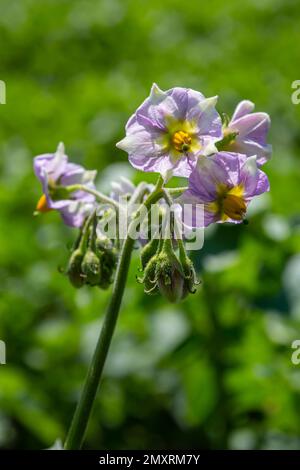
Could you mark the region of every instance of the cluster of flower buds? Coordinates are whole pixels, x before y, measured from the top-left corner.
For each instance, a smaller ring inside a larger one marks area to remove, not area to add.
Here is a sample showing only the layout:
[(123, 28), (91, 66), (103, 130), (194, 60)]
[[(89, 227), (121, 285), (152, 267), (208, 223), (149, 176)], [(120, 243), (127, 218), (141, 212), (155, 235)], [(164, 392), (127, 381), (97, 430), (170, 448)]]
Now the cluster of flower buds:
[(71, 256), (68, 264), (67, 273), (70, 281), (74, 287), (79, 288), (86, 284), (92, 286), (97, 286), (102, 289), (106, 289), (110, 286), (117, 261), (117, 251), (110, 240), (104, 237), (97, 237), (94, 226), (90, 227), (89, 223), (91, 219), (89, 217), (81, 233), (76, 247)]
[(142, 269), (144, 270), (143, 277), (138, 279), (139, 282), (144, 284), (144, 292), (150, 295), (160, 294), (167, 298), (170, 302), (175, 303), (185, 298), (190, 293), (195, 293), (195, 286), (200, 283), (197, 279), (193, 264), (186, 254), (184, 249), (179, 249), (179, 256), (175, 255), (174, 242), (170, 237), (165, 239), (153, 239), (141, 250), (141, 259)]

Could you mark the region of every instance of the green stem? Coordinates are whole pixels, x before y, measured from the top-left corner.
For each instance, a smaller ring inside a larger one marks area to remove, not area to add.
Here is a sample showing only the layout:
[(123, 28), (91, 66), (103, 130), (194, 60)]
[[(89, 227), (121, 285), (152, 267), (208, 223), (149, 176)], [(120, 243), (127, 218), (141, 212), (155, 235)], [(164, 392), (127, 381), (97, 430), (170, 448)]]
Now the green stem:
[[(173, 223), (174, 235), (178, 245), (179, 251), (180, 259), (183, 264), (185, 264), (188, 262), (188, 258), (184, 244), (182, 238), (182, 234), (179, 229), (178, 224), (176, 217), (173, 217), (172, 221)], [(170, 207), (172, 205), (174, 201), (170, 195), (170, 191), (165, 188), (164, 188), (163, 192), (163, 196)], [(177, 188), (180, 189), (185, 189), (183, 188)]]
[(73, 184), (75, 185), (68, 186), (64, 189), (66, 189), (70, 192), (79, 191), (83, 191), (90, 194), (94, 196), (98, 202), (103, 203), (109, 204), (116, 208), (117, 209), (119, 208), (119, 204), (116, 201), (100, 192), (91, 188), (88, 188), (87, 186), (79, 184)]
[[(78, 403), (64, 446), (65, 450), (71, 450), (80, 449), (82, 444), (90, 415), (97, 391), (112, 338), (117, 320), (125, 287), (132, 252), (134, 244), (134, 240), (131, 234), (135, 225), (133, 220), (128, 227), (128, 234), (123, 244), (117, 269), (111, 298), (96, 347), (88, 372), (85, 382), (82, 394)], [(162, 191), (163, 179), (160, 177), (154, 190), (142, 205), (144, 205), (148, 211), (152, 204), (158, 201), (162, 195)], [(140, 210), (135, 214), (138, 218)]]
[(165, 188), (165, 189), (168, 193), (174, 197), (174, 196), (178, 196), (185, 192), (188, 188), (189, 187), (180, 187), (176, 188)]
[(95, 216), (95, 211), (93, 211), (86, 220), (84, 226), (82, 230), (80, 242), (79, 243), (78, 247), (83, 253), (84, 248), (86, 247), (89, 236), (89, 229), (92, 222)]

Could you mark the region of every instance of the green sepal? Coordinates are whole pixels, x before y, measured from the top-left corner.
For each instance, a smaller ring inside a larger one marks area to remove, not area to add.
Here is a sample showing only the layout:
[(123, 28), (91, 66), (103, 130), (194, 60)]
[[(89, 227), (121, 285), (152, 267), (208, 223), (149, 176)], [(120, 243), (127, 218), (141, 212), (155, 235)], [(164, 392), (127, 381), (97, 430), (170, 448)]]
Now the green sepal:
[(84, 284), (84, 276), (81, 267), (84, 256), (84, 254), (81, 249), (76, 249), (72, 254), (69, 261), (67, 270), (67, 274), (71, 283), (75, 288), (79, 288), (83, 286)]

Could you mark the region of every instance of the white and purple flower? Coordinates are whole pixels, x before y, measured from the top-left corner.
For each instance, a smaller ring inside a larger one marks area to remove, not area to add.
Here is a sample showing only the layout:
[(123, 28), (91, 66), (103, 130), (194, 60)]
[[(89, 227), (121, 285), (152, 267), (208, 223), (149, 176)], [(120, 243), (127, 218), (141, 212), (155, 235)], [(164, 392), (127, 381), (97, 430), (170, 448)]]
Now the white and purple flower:
[(270, 126), (270, 118), (268, 114), (263, 112), (253, 112), (255, 105), (251, 101), (243, 100), (237, 106), (230, 121), (223, 130), (224, 134), (224, 145), (221, 146), (222, 151), (223, 150), (245, 154), (248, 156), (257, 155), (257, 162), (259, 166), (263, 165), (266, 161), (270, 159), (272, 150), (272, 146), (267, 143), (267, 136)]
[(78, 184), (94, 189), (94, 180), (96, 175), (96, 171), (86, 171), (82, 166), (69, 162), (64, 150), (64, 145), (60, 143), (55, 153), (51, 154), (43, 154), (34, 158), (34, 172), (42, 184), (43, 194), (37, 203), (36, 212), (47, 212), (51, 210), (55, 210), (59, 211), (65, 223), (70, 226), (75, 227), (80, 227), (89, 213), (93, 210), (95, 200), (94, 196), (83, 191), (68, 192), (66, 187)]
[(191, 210), (188, 214), (189, 222), (192, 226), (197, 227), (197, 222), (194, 217), (196, 205), (203, 205), (204, 215), (202, 219), (204, 226), (217, 222), (227, 222), (240, 223), (244, 220), (248, 205), (252, 198), (269, 190), (269, 182), (266, 174), (257, 167), (256, 160), (256, 156), (246, 157), (246, 155), (226, 152), (220, 152), (211, 157), (207, 157), (198, 161), (197, 166), (189, 178), (189, 187), (176, 201), (182, 204), (190, 205)]
[(217, 151), (214, 144), (222, 138), (222, 126), (221, 119), (215, 108), (218, 97), (206, 98), (199, 92), (189, 89), (177, 87), (163, 92), (155, 83), (152, 87), (150, 95), (130, 118), (126, 126), (126, 137), (116, 145), (128, 153), (130, 162), (136, 168), (148, 172), (159, 172), (166, 178), (171, 174), (188, 177), (196, 164), (198, 156), (206, 155)]

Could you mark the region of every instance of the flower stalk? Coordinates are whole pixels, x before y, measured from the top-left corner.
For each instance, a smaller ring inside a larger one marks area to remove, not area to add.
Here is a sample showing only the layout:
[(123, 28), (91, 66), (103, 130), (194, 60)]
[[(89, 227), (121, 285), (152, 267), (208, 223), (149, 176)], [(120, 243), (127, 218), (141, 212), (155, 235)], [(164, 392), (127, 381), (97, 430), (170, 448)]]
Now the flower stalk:
[[(124, 242), (121, 251), (111, 298), (92, 360), (87, 375), (81, 396), (76, 409), (64, 446), (65, 450), (73, 450), (81, 448), (98, 387), (101, 379), (103, 370), (117, 321), (125, 286), (133, 248), (135, 239), (131, 236), (134, 220), (129, 226), (127, 237)], [(162, 195), (162, 190), (163, 180), (160, 176), (153, 192), (147, 198), (143, 204), (148, 211), (151, 207), (151, 205), (159, 200)], [(144, 191), (143, 185), (140, 190)], [(135, 196), (139, 199), (138, 195)]]
[(88, 187), (82, 184), (75, 184), (73, 185), (67, 186), (65, 189), (70, 193), (77, 191), (82, 191), (89, 194), (94, 196), (97, 201), (103, 204), (108, 204), (112, 205), (115, 209), (119, 209), (119, 204), (113, 199), (94, 189)]

